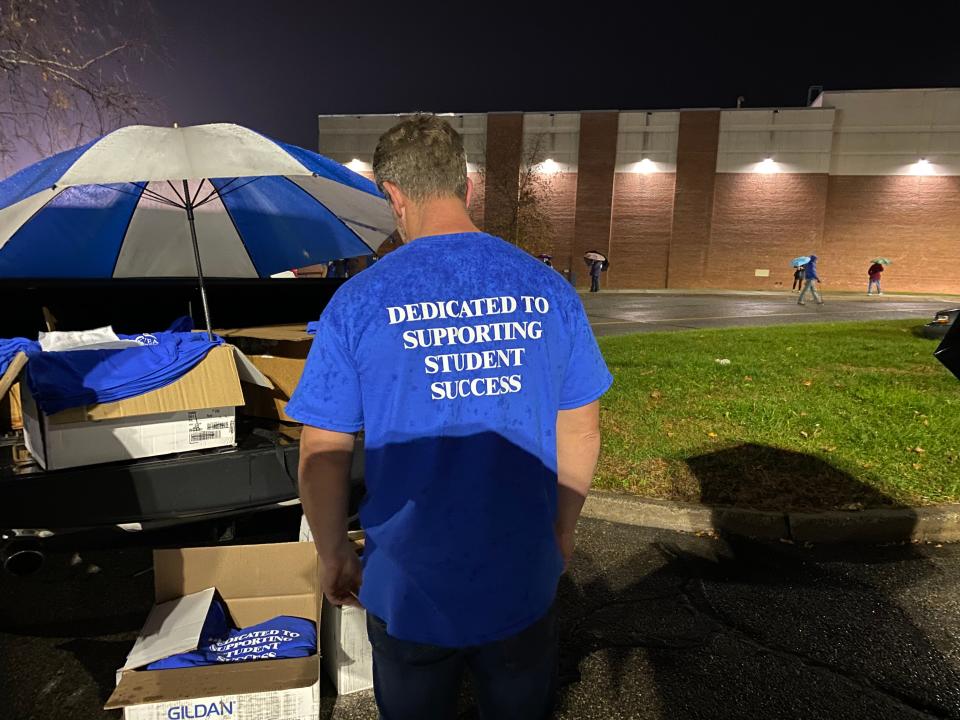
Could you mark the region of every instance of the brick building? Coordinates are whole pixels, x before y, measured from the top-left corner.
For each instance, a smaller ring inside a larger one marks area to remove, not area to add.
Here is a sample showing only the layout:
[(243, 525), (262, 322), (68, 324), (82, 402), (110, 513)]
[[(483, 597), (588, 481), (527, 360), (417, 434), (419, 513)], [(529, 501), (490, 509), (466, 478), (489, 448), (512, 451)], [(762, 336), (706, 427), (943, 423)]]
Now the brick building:
[[(805, 108), (655, 111), (452, 114), (447, 119), (464, 135), (470, 174), (479, 190), (472, 211), (481, 228), (511, 210), (510, 201), (521, 167), (531, 162), (546, 190), (544, 205), (550, 220), (549, 250), (558, 269), (573, 269), (579, 286), (589, 282), (580, 256), (591, 248), (607, 253), (612, 265), (601, 281), (606, 288), (697, 288), (778, 289), (791, 286), (790, 259), (811, 252), (821, 257), (820, 271), (830, 289), (864, 290), (869, 259), (882, 254), (894, 262), (883, 278), (887, 290), (960, 293), (960, 89), (826, 92)], [(396, 115), (319, 117), (319, 151), (367, 175), (378, 136), (398, 120)], [(484, 198), (484, 184), (502, 189)]]

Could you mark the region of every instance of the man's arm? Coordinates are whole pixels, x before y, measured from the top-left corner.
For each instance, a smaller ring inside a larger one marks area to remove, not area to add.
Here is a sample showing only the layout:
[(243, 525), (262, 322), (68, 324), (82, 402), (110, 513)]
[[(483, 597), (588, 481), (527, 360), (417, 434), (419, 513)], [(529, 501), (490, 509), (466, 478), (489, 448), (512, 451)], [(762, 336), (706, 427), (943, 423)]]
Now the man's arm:
[(329, 600), (339, 605), (359, 605), (358, 595), (362, 578), (361, 564), (347, 537), (347, 527), (350, 486), (350, 474), (355, 438), (353, 434), (325, 430), (304, 425), (301, 436), (299, 470), (299, 489), (303, 510), (311, 529), (320, 559), (322, 589)]
[(558, 512), (556, 524), (557, 539), (566, 564), (569, 560), (574, 550), (574, 534), (577, 522), (592, 481), (600, 450), (599, 404), (598, 400), (578, 408), (559, 411), (557, 419), (558, 495)]

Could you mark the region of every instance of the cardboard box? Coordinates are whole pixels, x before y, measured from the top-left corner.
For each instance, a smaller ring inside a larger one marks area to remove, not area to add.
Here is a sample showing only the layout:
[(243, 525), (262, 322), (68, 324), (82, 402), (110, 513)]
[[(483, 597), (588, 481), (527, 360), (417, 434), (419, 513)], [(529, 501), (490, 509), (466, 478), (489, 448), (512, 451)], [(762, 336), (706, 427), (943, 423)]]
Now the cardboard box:
[(232, 720), (316, 720), (320, 710), (319, 655), (300, 658), (251, 661), (200, 667), (149, 671), (141, 668), (157, 659), (196, 648), (206, 612), (216, 588), (236, 623), (244, 628), (283, 614), (304, 617), (320, 623), (317, 555), (312, 545), (301, 543), (160, 550), (154, 551), (155, 605), (123, 667), (118, 671), (117, 686), (104, 709), (123, 709), (125, 720), (183, 720), (187, 718), (228, 718)]
[(23, 425), (21, 396), (19, 383), (13, 383), (5, 395), (0, 396), (0, 434), (3, 434), (22, 429)]
[[(337, 606), (322, 598), (320, 643), (323, 668), (335, 686), (339, 695), (345, 695), (373, 688), (373, 666), (372, 649), (366, 628), (366, 613), (364, 609), (350, 606)], [(301, 542), (313, 544), (313, 537), (304, 515), (301, 521), (299, 538)], [(359, 551), (362, 550), (362, 541), (351, 538)]]
[(296, 422), (285, 413), (286, 406), (301, 377), (313, 337), (305, 331), (305, 326), (301, 324), (221, 330), (214, 331), (237, 346), (272, 383), (272, 389), (250, 383), (243, 384), (245, 403), (243, 410), (246, 415), (276, 419), (287, 422)]
[[(26, 446), (40, 465), (49, 470), (235, 445), (235, 407), (244, 403), (240, 379), (269, 385), (269, 381), (234, 347), (225, 345), (213, 348), (201, 362), (171, 385), (120, 401), (68, 409), (48, 416), (38, 408), (25, 382), (22, 387), (24, 433)], [(12, 364), (4, 378), (14, 369)]]
[(27, 357), (23, 352), (19, 352), (10, 363), (6, 371), (0, 378), (0, 434), (23, 428), (21, 393), (18, 379), (27, 361)]

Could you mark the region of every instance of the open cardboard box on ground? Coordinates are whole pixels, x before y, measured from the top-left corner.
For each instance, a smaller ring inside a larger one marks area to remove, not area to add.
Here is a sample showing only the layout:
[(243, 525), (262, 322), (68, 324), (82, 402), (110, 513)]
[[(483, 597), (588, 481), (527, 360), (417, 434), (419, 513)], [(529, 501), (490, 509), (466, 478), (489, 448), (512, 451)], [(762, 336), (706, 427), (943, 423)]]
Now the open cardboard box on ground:
[[(25, 445), (40, 465), (49, 470), (235, 445), (235, 407), (244, 404), (240, 381), (270, 387), (270, 381), (234, 346), (224, 345), (212, 348), (201, 362), (173, 383), (153, 391), (119, 401), (70, 409), (49, 415), (41, 411), (30, 394), (28, 384), (21, 383)], [(27, 364), (27, 356), (20, 353), (0, 379), (0, 397), (7, 396)]]
[(316, 720), (319, 712), (319, 656), (272, 660), (262, 660), (165, 670), (142, 670), (148, 664), (163, 657), (195, 649), (215, 589), (224, 601), (234, 621), (243, 628), (284, 614), (310, 619), (320, 624), (320, 599), (317, 555), (312, 543), (283, 543), (275, 544), (160, 550), (154, 552), (155, 597), (156, 603), (123, 667), (118, 671), (117, 686), (104, 708), (111, 709), (123, 708), (125, 720), (173, 720), (226, 717), (235, 720)]
[(249, 415), (294, 422), (285, 412), (286, 405), (299, 381), (314, 337), (307, 333), (303, 324), (247, 328), (216, 330), (216, 334), (236, 345), (271, 382), (272, 388), (245, 382), (243, 386), (245, 401), (243, 412)]

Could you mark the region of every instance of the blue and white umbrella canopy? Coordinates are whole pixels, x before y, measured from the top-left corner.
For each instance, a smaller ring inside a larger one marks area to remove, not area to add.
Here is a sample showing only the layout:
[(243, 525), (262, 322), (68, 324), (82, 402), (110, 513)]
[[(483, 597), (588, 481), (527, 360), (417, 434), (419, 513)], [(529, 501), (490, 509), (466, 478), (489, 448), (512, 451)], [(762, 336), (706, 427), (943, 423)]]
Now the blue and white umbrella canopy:
[[(276, 141), (233, 123), (177, 128), (142, 126), (127, 126), (82, 146), (45, 159), (0, 182), (0, 277), (50, 278), (187, 277), (205, 276), (243, 278), (268, 277), (279, 272), (331, 260), (370, 254), (396, 227), (389, 207), (372, 182), (329, 159), (304, 149)], [(192, 239), (189, 214), (195, 218), (196, 247)]]

